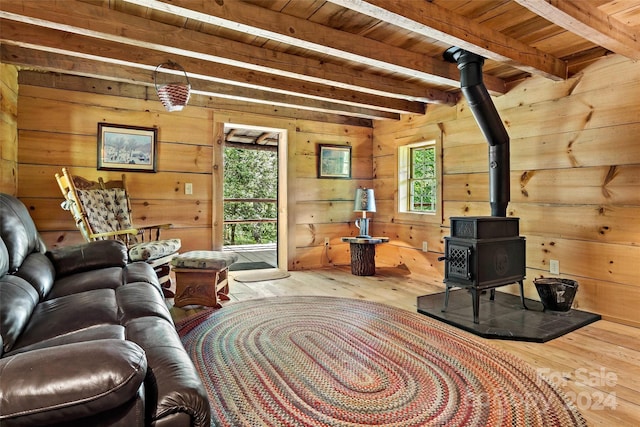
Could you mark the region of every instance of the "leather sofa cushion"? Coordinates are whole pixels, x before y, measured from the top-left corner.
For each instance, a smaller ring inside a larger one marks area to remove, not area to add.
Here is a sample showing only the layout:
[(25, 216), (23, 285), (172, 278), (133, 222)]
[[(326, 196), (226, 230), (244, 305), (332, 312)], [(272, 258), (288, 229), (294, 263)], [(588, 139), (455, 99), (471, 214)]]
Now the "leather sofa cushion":
[[(126, 327), (127, 339), (135, 342), (145, 349), (149, 366), (153, 367), (146, 379), (147, 389), (156, 389), (157, 393), (154, 413), (150, 414), (152, 420), (161, 419), (174, 413), (177, 407), (191, 416), (193, 426), (210, 426), (210, 410), (207, 396), (198, 374), (171, 323), (160, 321), (150, 316), (133, 320), (127, 323)], [(163, 378), (157, 382), (156, 378)]]
[(22, 278), (31, 284), (35, 288), (39, 295), (40, 299), (43, 299), (50, 291), (53, 285), (56, 273), (51, 262), (49, 260), (44, 254), (37, 252), (28, 255), (21, 266), (14, 274), (14, 275)]
[(42, 302), (34, 309), (28, 324), (15, 345), (16, 349), (59, 336), (71, 333), (97, 325), (106, 324), (119, 324), (118, 317), (118, 309), (115, 297), (115, 291), (111, 289), (100, 289), (61, 297)]
[(162, 318), (168, 322), (173, 323), (170, 313), (162, 295), (154, 285), (147, 283), (140, 282), (125, 285), (115, 290), (116, 299), (119, 310), (119, 323), (126, 326), (129, 321), (140, 317), (153, 316)]
[(1, 237), (0, 238), (0, 276), (2, 276), (8, 272), (9, 268), (9, 257), (7, 248), (3, 241)]
[(114, 339), (125, 340), (125, 328), (120, 325), (106, 325), (102, 324), (89, 327), (40, 341), (30, 345), (23, 346), (5, 354), (5, 357), (34, 350), (58, 346), (67, 344), (92, 341), (95, 340)]
[(132, 262), (134, 263), (127, 264), (122, 273), (124, 283), (140, 282), (144, 282), (152, 284), (157, 288), (162, 296), (162, 290), (158, 280), (158, 276), (154, 271), (152, 266), (144, 262)]
[(27, 255), (34, 252), (44, 252), (44, 246), (33, 222), (25, 205), (16, 198), (6, 194), (0, 194), (0, 236), (6, 246), (8, 255), (9, 265), (8, 272), (15, 272), (23, 262)]
[(22, 278), (10, 275), (5, 275), (0, 277), (0, 334), (2, 338), (3, 345), (2, 354), (11, 350), (30, 321), (32, 313), (39, 299), (37, 292), (31, 285)]
[[(0, 394), (3, 398), (3, 409), (0, 415), (0, 425), (46, 425), (58, 423), (67, 423), (99, 413), (108, 412), (125, 404), (137, 396), (147, 372), (147, 364), (144, 351), (137, 345), (129, 341), (115, 340), (98, 340), (64, 345), (57, 347), (38, 350), (0, 359), (0, 370), (3, 380), (0, 386)], [(24, 375), (33, 370), (34, 365), (38, 367), (38, 375)]]
[(119, 267), (112, 267), (91, 271), (87, 271), (67, 276), (56, 280), (53, 288), (46, 298), (47, 300), (69, 295), (100, 289), (115, 289), (123, 284), (123, 270)]
[(101, 240), (90, 243), (90, 245), (82, 244), (64, 247), (51, 250), (46, 253), (53, 265), (57, 274), (57, 278), (86, 271), (96, 270), (109, 267), (124, 267), (127, 263), (128, 259), (126, 246), (121, 242), (117, 240)]
[(45, 299), (51, 299), (82, 292), (98, 289), (116, 289), (124, 285), (137, 282), (142, 282), (151, 284), (157, 291), (160, 296), (162, 292), (157, 276), (150, 265), (143, 262), (127, 264), (124, 268), (116, 267), (105, 268), (93, 271), (87, 271), (63, 277), (56, 280), (53, 288)]

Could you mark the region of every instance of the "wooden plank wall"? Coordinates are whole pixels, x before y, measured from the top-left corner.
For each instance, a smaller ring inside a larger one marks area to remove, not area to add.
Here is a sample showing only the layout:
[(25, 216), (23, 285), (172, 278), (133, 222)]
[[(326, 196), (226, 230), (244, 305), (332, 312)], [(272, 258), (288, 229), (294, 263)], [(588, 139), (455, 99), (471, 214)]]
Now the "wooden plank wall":
[[(508, 213), (521, 218), (521, 232), (527, 239), (527, 295), (536, 298), (532, 282), (535, 277), (549, 276), (549, 259), (559, 260), (561, 275), (580, 281), (577, 307), (600, 313), (609, 320), (640, 326), (640, 286), (636, 284), (637, 263), (640, 258), (640, 197), (640, 147), (636, 137), (640, 124), (640, 65), (612, 54), (563, 83), (535, 77), (516, 84), (508, 93), (494, 100), (511, 137), (511, 200)], [(436, 260), (443, 250), (443, 237), (449, 234), (448, 217), (462, 215), (488, 215), (487, 145), (463, 100), (456, 107), (430, 106), (424, 116), (404, 116), (399, 122), (379, 121), (371, 128), (295, 119), (295, 131), (289, 136), (288, 181), (291, 248), (287, 264), (290, 269), (299, 270), (349, 262), (349, 248), (339, 237), (356, 234), (352, 201), (356, 187), (375, 187), (378, 210), (372, 217), (372, 234), (390, 236), (391, 243), (377, 246), (377, 266), (401, 266), (426, 281), (441, 283), (443, 265)], [(191, 106), (180, 113), (165, 113), (157, 101), (21, 85), (18, 106), (18, 194), (29, 207), (49, 246), (76, 243), (80, 238), (68, 214), (60, 209), (61, 198), (52, 175), (64, 166), (90, 178), (118, 173), (96, 170), (96, 126), (99, 121), (160, 127), (159, 172), (130, 174), (137, 223), (173, 222), (177, 226), (166, 235), (183, 239), (185, 250), (209, 248), (212, 240), (212, 150), (215, 116), (223, 113), (212, 108)], [(426, 139), (438, 139), (443, 161), (443, 190), (441, 211), (436, 215), (418, 219), (396, 213), (397, 146)], [(350, 144), (353, 148), (353, 180), (317, 179), (317, 147), (319, 143)], [(194, 196), (184, 196), (183, 182), (194, 182)], [(9, 145), (2, 141), (3, 159)], [(324, 237), (329, 237), (331, 245), (324, 247)], [(429, 252), (420, 251), (426, 240)]]
[(18, 155), (17, 121), (18, 93), (18, 72), (15, 66), (0, 63), (0, 191), (12, 195), (17, 195)]
[[(21, 84), (19, 94), (18, 137), (18, 195), (28, 207), (49, 248), (82, 242), (69, 213), (60, 208), (63, 199), (53, 176), (65, 166), (75, 174), (91, 179), (119, 177), (122, 172), (97, 170), (97, 123), (102, 122), (159, 128), (158, 173), (127, 172), (127, 177), (133, 202), (134, 224), (145, 225), (169, 222), (175, 227), (162, 233), (164, 237), (178, 237), (182, 239), (183, 251), (213, 248), (212, 217), (215, 203), (212, 197), (216, 185), (211, 165), (222, 163), (214, 155), (216, 124), (229, 122), (253, 125), (277, 126), (283, 119), (240, 112), (220, 111), (205, 107), (189, 106), (181, 112), (167, 113), (157, 100), (136, 99), (129, 96), (113, 96), (77, 90), (64, 90), (39, 85)], [(348, 245), (341, 243), (340, 236), (356, 235), (352, 202), (357, 186), (372, 186), (371, 127), (291, 119), (288, 146), (288, 212), (291, 232), (287, 265), (289, 269), (309, 269), (334, 264), (349, 264)], [(317, 179), (317, 148), (320, 143), (351, 145), (353, 157), (353, 180)], [(193, 195), (184, 195), (184, 182), (193, 182)], [(330, 237), (330, 247), (324, 245), (324, 237)]]
[[(640, 326), (640, 285), (638, 281), (640, 248), (640, 64), (615, 55), (600, 60), (566, 82), (552, 82), (542, 78), (532, 78), (517, 84), (505, 95), (493, 99), (511, 138), (511, 200), (507, 215), (521, 217), (520, 230), (527, 240), (527, 272), (526, 291), (529, 297), (538, 298), (532, 283), (535, 277), (549, 276), (549, 260), (559, 260), (561, 276), (577, 280), (580, 286), (576, 301), (577, 308), (599, 313), (609, 320)], [(397, 163), (397, 145), (422, 139), (438, 130), (442, 131), (443, 169), (443, 213), (441, 225), (425, 220), (389, 225), (389, 234), (397, 241), (418, 249), (420, 241), (427, 240), (431, 251), (442, 253), (442, 237), (449, 234), (448, 218), (452, 216), (490, 215), (488, 179), (488, 147), (465, 102), (461, 101), (456, 107), (429, 107), (426, 116), (405, 116), (399, 123), (377, 122), (374, 128), (375, 193), (390, 217), (395, 215), (395, 173), (388, 165)], [(434, 267), (431, 255), (426, 265)], [(387, 247), (381, 246), (380, 251), (392, 251)]]
[[(72, 220), (70, 213), (61, 209), (60, 204), (63, 198), (53, 176), (66, 166), (73, 174), (94, 180), (101, 176), (108, 180), (119, 178), (123, 172), (97, 170), (97, 123), (102, 122), (150, 127), (158, 127), (158, 173), (126, 173), (132, 200), (135, 225), (147, 225), (171, 222), (176, 228), (163, 232), (163, 237), (182, 237), (184, 250), (211, 247), (211, 144), (212, 135), (211, 112), (204, 109), (186, 109), (178, 114), (166, 113), (149, 101), (25, 85), (21, 85), (19, 93), (18, 135), (19, 141), (18, 157), (19, 163), (18, 195), (29, 208), (38, 228), (49, 248), (80, 242), (81, 237)], [(185, 182), (193, 182), (193, 195), (186, 196), (183, 190)]]
[[(357, 216), (353, 211), (355, 190), (360, 187), (372, 188), (372, 129), (370, 128), (311, 122), (300, 122), (293, 142), (295, 154), (295, 164), (293, 172), (296, 181), (295, 226), (294, 238), (297, 251), (292, 270), (297, 270), (329, 265), (346, 265), (350, 264), (349, 245), (341, 242), (341, 236), (356, 236), (358, 231), (353, 224)], [(317, 168), (320, 144), (350, 145), (352, 149), (352, 179), (317, 179)], [(325, 236), (331, 241), (328, 247), (324, 246)]]

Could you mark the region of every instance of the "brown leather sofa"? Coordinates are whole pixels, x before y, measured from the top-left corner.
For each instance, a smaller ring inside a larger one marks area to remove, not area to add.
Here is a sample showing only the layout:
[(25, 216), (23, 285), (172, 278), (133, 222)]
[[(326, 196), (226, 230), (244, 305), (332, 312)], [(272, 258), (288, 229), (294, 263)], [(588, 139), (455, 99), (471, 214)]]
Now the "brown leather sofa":
[(127, 264), (127, 248), (116, 240), (100, 241), (47, 251), (25, 206), (15, 197), (0, 193), (0, 426), (210, 426), (210, 410), (205, 389), (177, 334), (164, 300), (156, 274), (148, 264), (141, 262)]

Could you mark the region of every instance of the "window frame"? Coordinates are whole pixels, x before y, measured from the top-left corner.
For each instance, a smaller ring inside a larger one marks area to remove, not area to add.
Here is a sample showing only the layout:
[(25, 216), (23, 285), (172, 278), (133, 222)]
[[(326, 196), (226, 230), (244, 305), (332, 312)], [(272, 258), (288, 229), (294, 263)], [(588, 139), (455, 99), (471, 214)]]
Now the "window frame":
[[(397, 146), (398, 163), (397, 176), (397, 199), (396, 208), (398, 218), (402, 220), (416, 220), (432, 222), (442, 222), (442, 164), (441, 143), (440, 138), (430, 138)], [(416, 211), (410, 210), (410, 181), (412, 164), (411, 163), (411, 153), (414, 148), (433, 147), (435, 156), (434, 160), (435, 164), (435, 196), (436, 198), (434, 211)]]
[[(423, 214), (424, 213), (434, 214), (436, 212), (438, 203), (437, 190), (438, 183), (437, 176), (438, 170), (437, 163), (435, 142), (431, 143), (426, 143), (423, 145), (417, 145), (408, 147), (408, 153), (407, 154), (409, 158), (408, 165), (407, 187), (406, 212)], [(422, 182), (434, 179), (435, 182), (429, 186), (435, 187), (433, 190), (435, 201), (432, 205), (434, 209), (426, 210), (415, 209), (416, 205), (414, 190), (414, 182)], [(433, 177), (425, 178), (416, 178), (416, 153), (423, 150), (428, 150), (433, 151), (433, 163), (434, 173)]]

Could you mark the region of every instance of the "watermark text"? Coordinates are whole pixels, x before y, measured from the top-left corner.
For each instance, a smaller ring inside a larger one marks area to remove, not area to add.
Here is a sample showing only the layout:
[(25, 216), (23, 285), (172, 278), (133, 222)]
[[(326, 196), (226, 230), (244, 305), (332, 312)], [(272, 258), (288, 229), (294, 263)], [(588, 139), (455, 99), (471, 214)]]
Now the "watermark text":
[[(618, 383), (618, 376), (615, 372), (602, 368), (595, 370), (591, 370), (584, 368), (579, 368), (572, 371), (555, 371), (549, 368), (537, 368), (539, 386), (542, 382), (547, 381), (559, 388), (572, 403), (580, 410), (615, 410), (617, 406), (617, 398), (614, 389)], [(584, 389), (576, 391), (576, 387), (568, 388), (571, 382), (575, 385), (584, 387)]]

